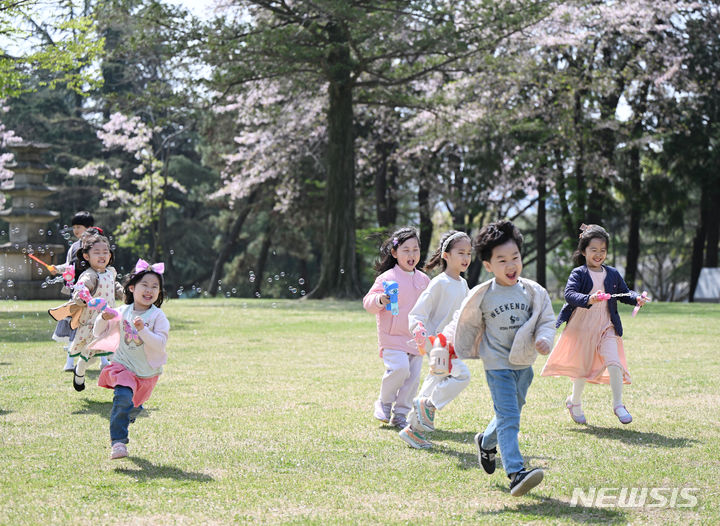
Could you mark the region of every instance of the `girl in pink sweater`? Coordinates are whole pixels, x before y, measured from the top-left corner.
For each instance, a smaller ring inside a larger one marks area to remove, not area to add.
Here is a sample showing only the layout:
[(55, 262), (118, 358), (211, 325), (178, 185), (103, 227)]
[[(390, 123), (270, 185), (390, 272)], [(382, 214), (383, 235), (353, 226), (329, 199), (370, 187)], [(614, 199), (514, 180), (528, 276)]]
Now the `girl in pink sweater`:
[[(396, 231), (382, 245), (380, 251), (381, 257), (375, 266), (378, 275), (373, 285), (363, 300), (363, 306), (368, 312), (376, 314), (380, 357), (384, 360), (385, 371), (381, 383), (380, 395), (374, 406), (374, 416), (379, 420), (401, 429), (407, 425), (407, 416), (418, 388), (422, 363), (422, 358), (409, 330), (408, 315), (420, 295), (430, 282), (429, 277), (415, 268), (420, 261), (419, 235), (415, 229), (407, 227)], [(386, 308), (392, 299), (386, 294), (383, 282), (397, 282), (397, 304), (398, 314), (394, 315)]]

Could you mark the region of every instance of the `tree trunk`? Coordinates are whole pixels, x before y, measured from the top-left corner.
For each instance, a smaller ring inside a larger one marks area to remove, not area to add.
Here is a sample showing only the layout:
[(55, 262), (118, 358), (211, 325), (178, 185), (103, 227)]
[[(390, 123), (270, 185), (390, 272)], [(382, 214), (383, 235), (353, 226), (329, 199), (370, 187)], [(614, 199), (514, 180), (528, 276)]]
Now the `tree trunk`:
[(693, 241), (693, 248), (691, 262), (691, 269), (690, 284), (689, 301), (693, 302), (696, 289), (704, 260), (704, 252), (706, 243), (708, 222), (707, 218), (710, 206), (707, 184), (703, 183), (701, 189), (699, 224)]
[(558, 197), (558, 201), (561, 214), (561, 221), (568, 236), (572, 239), (576, 234), (575, 225), (567, 198), (567, 190), (564, 172), (564, 166), (561, 152), (557, 147), (554, 151), (555, 164), (557, 175), (555, 184)]
[(390, 226), (390, 222), (388, 217), (387, 202), (387, 193), (388, 184), (387, 180), (388, 168), (388, 143), (384, 141), (377, 145), (376, 150), (380, 156), (380, 161), (375, 173), (374, 182), (375, 189), (376, 211), (378, 226), (382, 228), (386, 228)]
[(638, 146), (633, 146), (629, 153), (628, 171), (627, 175), (629, 183), (629, 190), (628, 201), (630, 209), (628, 230), (628, 241), (626, 258), (625, 281), (630, 289), (634, 289), (637, 273), (640, 250), (640, 226), (642, 214), (642, 189), (640, 157), (640, 152)]
[(580, 218), (580, 222), (572, 226), (576, 227), (581, 223), (586, 221), (586, 214), (587, 190), (584, 171), (585, 155), (585, 130), (583, 124), (583, 105), (584, 99), (582, 95), (584, 91), (578, 90), (575, 93), (575, 105), (573, 117), (577, 151), (576, 150), (574, 175), (575, 181), (575, 200), (577, 204), (577, 208), (575, 216)]
[(336, 23), (328, 25), (328, 38), (336, 44), (329, 53), (327, 61), (329, 101), (328, 118), (328, 158), (324, 243), (319, 282), (309, 296), (315, 298), (333, 297), (358, 298), (361, 294), (356, 262), (355, 233), (355, 183), (354, 160), (353, 97), (353, 85), (351, 77), (351, 63), (347, 31)]
[(266, 229), (258, 260), (256, 264), (256, 270), (255, 275), (256, 277), (254, 295), (259, 298), (261, 294), (261, 289), (264, 282), (264, 273), (272, 238), (272, 220), (268, 218), (268, 223)]
[(234, 251), (237, 246), (238, 237), (244, 223), (247, 218), (258, 193), (256, 188), (248, 197), (244, 205), (241, 209), (236, 217), (223, 241), (214, 263), (212, 272), (207, 289), (211, 296), (216, 297), (219, 285), (218, 282), (222, 276), (222, 270), (230, 255)]
[(536, 281), (544, 288), (546, 288), (546, 231), (547, 227), (546, 208), (546, 200), (547, 192), (544, 180), (540, 180), (538, 191), (538, 204), (537, 217), (536, 236), (537, 252), (536, 275)]
[(398, 173), (398, 169), (396, 161), (388, 161), (395, 147), (394, 143), (385, 141), (381, 143), (376, 147), (381, 159), (378, 168), (375, 173), (375, 188), (376, 204), (378, 225), (383, 228), (388, 228), (395, 224), (397, 217), (397, 200), (395, 191)]
[(479, 258), (480, 257), (475, 257), (470, 264), (466, 273), (466, 280), (470, 289), (477, 285), (480, 277), (483, 265)]
[(421, 258), (424, 254), (426, 259), (429, 253), (430, 243), (433, 231), (433, 226), (430, 205), (429, 194), (430, 196), (429, 185), (423, 170), (420, 174), (418, 189), (418, 203), (420, 223), (420, 244)]
[(720, 231), (720, 208), (718, 204), (720, 201), (720, 178), (716, 175), (708, 175), (707, 189), (710, 196), (707, 202), (712, 204), (708, 208), (706, 219), (707, 219), (705, 256), (705, 267), (718, 267), (718, 254)]

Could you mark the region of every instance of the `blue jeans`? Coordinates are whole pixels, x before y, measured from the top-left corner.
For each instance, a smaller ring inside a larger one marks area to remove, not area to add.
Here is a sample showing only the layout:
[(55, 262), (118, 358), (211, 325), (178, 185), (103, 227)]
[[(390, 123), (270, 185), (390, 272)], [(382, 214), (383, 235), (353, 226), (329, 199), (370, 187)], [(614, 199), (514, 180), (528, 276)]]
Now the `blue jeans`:
[(138, 414), (143, 410), (143, 406), (134, 407), (132, 400), (133, 392), (131, 388), (119, 385), (114, 387), (114, 393), (113, 404), (110, 417), (110, 427), (111, 443), (114, 444), (120, 442), (126, 444), (129, 442), (128, 435), (129, 424), (134, 422)]
[(482, 447), (487, 450), (499, 445), (503, 467), (508, 476), (523, 469), (524, 461), (519, 449), (518, 437), (521, 411), (525, 402), (526, 394), (534, 375), (532, 367), (518, 370), (505, 369), (497, 370), (485, 370), (486, 378), (494, 405), (495, 416), (488, 425), (483, 434)]

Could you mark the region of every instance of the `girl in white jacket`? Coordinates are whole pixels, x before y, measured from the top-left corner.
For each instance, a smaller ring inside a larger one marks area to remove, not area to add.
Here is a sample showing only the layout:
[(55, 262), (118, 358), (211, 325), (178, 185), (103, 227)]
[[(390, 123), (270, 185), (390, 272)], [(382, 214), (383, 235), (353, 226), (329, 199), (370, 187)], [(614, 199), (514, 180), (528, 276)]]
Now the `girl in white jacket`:
[[(423, 292), (408, 316), (409, 328), (412, 334), (421, 323), (429, 334), (438, 334), (450, 322), (469, 290), (466, 280), (461, 275), (469, 266), (472, 255), (472, 245), (470, 237), (465, 232), (449, 231), (442, 236), (438, 247), (424, 269), (426, 272), (442, 264), (443, 272), (434, 278)], [(399, 437), (412, 447), (420, 449), (432, 447), (424, 432), (435, 430), (434, 421), (435, 411), (441, 409), (458, 396), (470, 381), (470, 373), (468, 368), (454, 353), (450, 346), (449, 370), (447, 375), (428, 374), (417, 397), (413, 401), (413, 408), (408, 419), (408, 425), (400, 431)]]

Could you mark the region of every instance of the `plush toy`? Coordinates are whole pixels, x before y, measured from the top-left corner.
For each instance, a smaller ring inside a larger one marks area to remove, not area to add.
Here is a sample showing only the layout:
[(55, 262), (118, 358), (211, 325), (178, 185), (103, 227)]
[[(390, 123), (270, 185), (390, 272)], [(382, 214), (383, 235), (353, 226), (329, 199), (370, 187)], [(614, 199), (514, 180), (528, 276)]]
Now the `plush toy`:
[(430, 336), (430, 341), (434, 344), (429, 355), (430, 374), (434, 376), (448, 376), (450, 372), (450, 347), (444, 335), (441, 333), (434, 337)]
[(392, 311), (391, 314), (395, 316), (399, 315), (399, 305), (398, 300), (399, 288), (399, 284), (395, 281), (383, 281), (384, 293), (390, 297), (390, 303), (386, 305), (386, 310)]
[(428, 333), (422, 322), (418, 322), (413, 332), (414, 336), (414, 340), (416, 344), (421, 355), (426, 355), (426, 350), (425, 345)]

